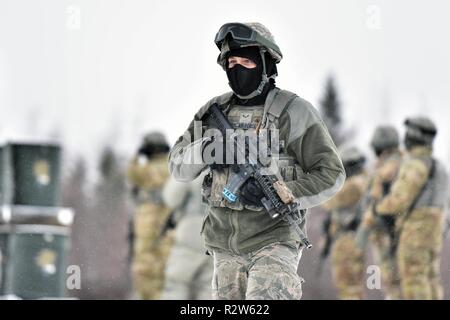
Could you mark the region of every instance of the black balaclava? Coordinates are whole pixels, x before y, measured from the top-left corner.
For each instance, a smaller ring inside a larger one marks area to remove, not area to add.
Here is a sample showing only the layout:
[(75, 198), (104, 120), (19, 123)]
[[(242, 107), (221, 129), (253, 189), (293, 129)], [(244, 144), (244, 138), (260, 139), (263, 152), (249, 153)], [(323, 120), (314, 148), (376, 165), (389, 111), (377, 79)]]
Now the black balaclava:
[(423, 140), (419, 139), (416, 137), (412, 135), (408, 134), (408, 132), (407, 132), (404, 139), (404, 144), (406, 149), (409, 150), (416, 146), (429, 146), (431, 145), (427, 143)]
[(263, 69), (262, 64), (259, 48), (255, 46), (247, 47), (231, 50), (228, 55), (227, 59), (231, 56), (236, 56), (249, 59), (256, 63), (256, 67), (250, 69), (243, 66), (237, 63), (233, 68), (229, 69), (228, 66), (228, 61), (226, 71), (230, 86), (234, 92), (240, 95), (244, 96), (248, 95), (252, 92), (257, 89), (262, 79), (262, 73)]
[(362, 172), (364, 168), (365, 160), (363, 157), (362, 159), (350, 161), (347, 161), (343, 163), (344, 169), (347, 177), (350, 177), (354, 175), (358, 174)]
[[(251, 69), (245, 67), (237, 63), (232, 69), (228, 69), (228, 61), (226, 64), (226, 71), (230, 86), (234, 92), (242, 96), (247, 95), (257, 89), (262, 80), (263, 66), (259, 47), (255, 46), (252, 46), (229, 50), (226, 59), (230, 56), (236, 56), (252, 60), (257, 66)], [(274, 88), (275, 79), (270, 79), (264, 88), (261, 94), (250, 99), (244, 100), (237, 97), (237, 103), (244, 105), (256, 105), (263, 104), (269, 91)], [(277, 73), (275, 62), (268, 54), (265, 55), (266, 71), (268, 76), (270, 76)]]

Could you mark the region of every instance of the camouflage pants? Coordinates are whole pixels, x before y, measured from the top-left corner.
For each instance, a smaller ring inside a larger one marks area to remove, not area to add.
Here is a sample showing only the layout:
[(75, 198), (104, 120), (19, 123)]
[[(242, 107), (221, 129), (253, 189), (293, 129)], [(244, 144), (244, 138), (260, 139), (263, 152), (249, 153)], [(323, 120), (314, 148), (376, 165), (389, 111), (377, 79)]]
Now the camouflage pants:
[(374, 263), (380, 267), (382, 284), (383, 291), (387, 300), (396, 300), (401, 299), (400, 278), (396, 257), (396, 255), (391, 253), (391, 240), (388, 234), (380, 230), (375, 230), (371, 238), (372, 248)]
[(408, 219), (403, 226), (398, 249), (398, 262), (401, 279), (402, 294), (405, 299), (438, 300), (443, 299), (443, 289), (440, 280), (440, 255), (442, 247), (443, 219), (443, 214), (438, 210), (417, 209), (413, 211)]
[(301, 256), (301, 250), (296, 242), (287, 242), (285, 243), (274, 243), (266, 246), (252, 253), (239, 255), (219, 250), (213, 250), (214, 262), (214, 272), (212, 284), (213, 290), (213, 298), (223, 300), (299, 300), (302, 295), (301, 285), (304, 280), (298, 276), (297, 271), (298, 264)]
[(339, 299), (347, 300), (352, 299), (362, 299), (364, 290), (363, 286), (364, 280), (364, 261), (362, 252), (356, 244), (354, 232), (347, 232), (338, 236), (333, 246), (331, 256), (331, 260), (333, 280), (338, 292)]
[(132, 266), (133, 279), (134, 287), (140, 299), (150, 300), (151, 299), (159, 299), (164, 283), (164, 273), (165, 265), (173, 243), (173, 234), (169, 233), (157, 242), (157, 239), (163, 224), (168, 215), (168, 210), (150, 203), (146, 203), (139, 206), (136, 213), (134, 226), (135, 230), (134, 255)]

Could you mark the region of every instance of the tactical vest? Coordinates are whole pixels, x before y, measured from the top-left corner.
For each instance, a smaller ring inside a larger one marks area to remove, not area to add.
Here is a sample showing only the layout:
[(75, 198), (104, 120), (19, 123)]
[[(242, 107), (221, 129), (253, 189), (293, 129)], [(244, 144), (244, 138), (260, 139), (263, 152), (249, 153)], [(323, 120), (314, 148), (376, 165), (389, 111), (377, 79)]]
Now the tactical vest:
[[(269, 92), (264, 105), (256, 106), (246, 106), (232, 105), (230, 102), (232, 95), (218, 97), (210, 103), (218, 102), (224, 113), (235, 130), (242, 130), (244, 134), (256, 134), (257, 128), (271, 130), (278, 129), (278, 120), (283, 111), (293, 102), (297, 95), (288, 91), (276, 88)], [(243, 205), (238, 198), (236, 202), (232, 203), (223, 198), (222, 191), (234, 173), (229, 167), (222, 170), (214, 170), (208, 174), (205, 178), (202, 191), (210, 206), (217, 207), (226, 207), (231, 209), (240, 211), (244, 209), (255, 211), (260, 211), (264, 208), (247, 205)], [(293, 157), (288, 155), (285, 150), (285, 141), (280, 139), (278, 148), (279, 152), (279, 156), (272, 159), (278, 169), (277, 176), (282, 178), (285, 181), (291, 181), (297, 178), (297, 172), (302, 172), (297, 160)], [(269, 144), (266, 146), (270, 149), (272, 146)]]
[[(390, 241), (391, 248), (391, 252), (395, 252), (396, 247), (394, 246), (396, 245), (394, 240), (395, 236), (396, 229), (396, 223), (397, 217), (394, 215), (382, 215), (377, 217), (379, 222), (377, 225), (378, 229), (388, 233), (392, 241)], [(391, 189), (393, 183), (397, 178), (399, 173), (399, 169), (401, 164), (401, 152), (395, 152), (387, 157), (385, 160), (384, 165), (389, 161), (390, 165), (394, 166), (395, 173), (393, 177), (389, 180), (383, 181), (381, 186), (382, 190), (382, 198), (386, 197), (389, 193)], [(390, 161), (395, 161), (391, 165)]]
[(150, 202), (156, 205), (162, 205), (163, 203), (162, 194), (162, 190), (160, 189), (150, 190), (138, 189), (135, 197), (135, 201), (139, 204), (142, 204)]
[(378, 164), (376, 166), (374, 174), (369, 184), (369, 188), (370, 200), (368, 204), (372, 205), (386, 196), (389, 192), (393, 182), (397, 178), (400, 166), (402, 159), (402, 154), (398, 151), (396, 151), (384, 156), (378, 160)]
[(128, 169), (128, 178), (133, 188), (133, 195), (134, 199), (137, 204), (142, 204), (150, 202), (156, 205), (162, 205), (163, 202), (161, 193), (164, 185), (168, 177), (169, 173), (167, 169), (167, 155), (162, 154), (160, 155), (155, 155), (149, 159), (144, 158), (145, 162), (140, 162), (137, 158), (133, 159)]
[(412, 209), (416, 208), (425, 207), (434, 207), (442, 209), (446, 207), (448, 184), (448, 177), (445, 169), (441, 163), (437, 160), (430, 157), (417, 157), (425, 162), (430, 171), (429, 179), (427, 181), (423, 191), (419, 194), (417, 199), (416, 199)]
[[(333, 210), (331, 217), (332, 223), (336, 225), (336, 229), (340, 232), (355, 231), (360, 221), (361, 208), (363, 195), (356, 203), (349, 207), (344, 207)], [(352, 183), (356, 184), (360, 186), (361, 190), (365, 189), (366, 182), (367, 176), (363, 173), (359, 173), (347, 178), (348, 179), (346, 183)], [(349, 182), (350, 178), (354, 181)], [(348, 196), (353, 196), (349, 194)]]

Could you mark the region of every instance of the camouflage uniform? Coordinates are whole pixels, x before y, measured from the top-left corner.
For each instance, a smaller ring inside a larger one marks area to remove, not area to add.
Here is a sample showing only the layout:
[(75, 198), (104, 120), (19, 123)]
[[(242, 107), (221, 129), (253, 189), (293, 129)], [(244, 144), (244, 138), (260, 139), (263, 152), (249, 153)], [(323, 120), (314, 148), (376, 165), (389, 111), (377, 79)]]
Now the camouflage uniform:
[[(362, 252), (355, 242), (355, 231), (359, 222), (360, 202), (367, 185), (367, 174), (361, 169), (366, 158), (357, 150), (352, 148), (343, 152), (342, 156), (342, 160), (347, 173), (347, 178), (341, 190), (331, 199), (321, 206), (332, 213), (331, 220), (330, 233), (334, 241), (331, 251), (331, 263), (333, 280), (338, 291), (338, 297), (343, 300), (354, 299), (362, 299), (364, 290), (363, 285), (364, 269), (363, 256)], [(361, 162), (359, 169), (353, 173), (349, 173), (348, 167)]]
[(163, 293), (161, 298), (167, 300), (208, 300), (212, 298), (211, 289), (211, 284), (213, 273), (213, 260), (211, 256), (206, 255), (203, 240), (200, 234), (200, 230), (204, 214), (207, 206), (202, 202), (201, 189), (204, 174), (203, 174), (195, 180), (189, 183), (180, 183), (171, 178), (165, 186), (163, 192), (163, 199), (165, 204), (172, 209), (176, 209), (177, 222), (175, 233), (175, 242), (166, 265), (165, 282)]
[[(301, 240), (297, 232), (282, 217), (272, 218), (263, 207), (250, 205), (241, 201), (242, 193), (234, 203), (223, 198), (222, 190), (234, 173), (228, 166), (220, 170), (215, 169), (205, 178), (203, 192), (209, 203), (208, 214), (203, 222), (202, 231), (207, 249), (214, 257), (214, 272), (213, 285), (215, 299), (299, 299), (301, 295), (301, 279), (297, 274), (297, 268), (303, 246), (300, 245)], [(263, 63), (263, 76), (258, 89), (244, 96), (234, 91), (212, 99), (198, 111), (193, 119), (198, 121), (203, 117), (213, 103), (217, 103), (233, 126), (243, 132), (257, 132), (261, 129), (279, 130), (281, 152), (278, 157), (271, 158), (276, 164), (277, 171), (300, 204), (300, 210), (316, 206), (329, 199), (341, 188), (346, 177), (336, 148), (319, 114), (310, 103), (289, 92), (275, 88), (270, 89), (265, 99), (256, 105), (246, 105), (241, 102), (254, 97), (258, 98), (262, 85), (268, 84), (270, 78), (275, 78), (276, 74), (268, 75), (264, 65), (266, 51), (275, 62), (281, 61), (281, 54), (270, 33), (263, 25), (256, 24), (246, 24), (266, 40), (259, 42), (258, 37), (255, 42), (241, 46), (256, 46), (261, 54)], [(202, 158), (203, 147), (208, 138), (193, 139), (195, 132), (203, 132), (204, 128), (198, 122), (192, 121), (184, 135), (180, 137), (170, 154), (169, 166), (171, 173), (177, 180), (189, 181), (194, 179), (209, 166)], [(226, 70), (226, 57), (231, 47), (227, 41), (216, 42), (221, 52), (217, 62)], [(305, 230), (305, 219), (299, 226)]]
[(432, 158), (432, 142), (436, 133), (436, 129), (434, 125), (428, 118), (409, 118), (405, 123), (407, 127), (405, 141), (408, 151), (408, 156), (401, 165), (398, 176), (395, 180), (389, 193), (375, 208), (378, 213), (384, 215), (398, 215), (397, 226), (400, 231), (400, 236), (398, 248), (398, 265), (400, 274), (402, 294), (404, 299), (442, 299), (443, 291), (440, 282), (440, 254), (442, 247), (444, 222), (445, 218), (444, 213), (445, 204), (448, 194), (448, 182), (446, 170), (440, 162)]
[(139, 155), (134, 158), (129, 165), (128, 170), (128, 178), (134, 190), (134, 194), (137, 208), (134, 218), (134, 250), (132, 266), (132, 270), (134, 287), (141, 299), (159, 299), (164, 283), (164, 272), (165, 264), (173, 242), (173, 235), (169, 234), (158, 240), (162, 228), (169, 215), (169, 209), (163, 205), (161, 197), (161, 190), (169, 176), (167, 165), (167, 153), (160, 153), (151, 156), (148, 160), (145, 156)]
[(214, 273), (212, 285), (214, 299), (227, 300), (299, 300), (302, 295), (301, 283), (304, 281), (297, 273), (297, 268), (301, 255), (298, 242), (293, 241), (282, 243), (272, 243), (250, 253), (236, 255), (226, 250), (214, 249)]
[(393, 181), (396, 177), (399, 169), (402, 158), (402, 154), (398, 148), (399, 144), (398, 134), (395, 128), (390, 126), (380, 126), (375, 131), (372, 141), (372, 146), (378, 157), (368, 190), (368, 196), (370, 200), (362, 222), (361, 227), (366, 228), (371, 231), (370, 238), (374, 262), (381, 268), (382, 286), (386, 299), (393, 300), (401, 299), (400, 281), (394, 248), (395, 232), (394, 220), (386, 220), (386, 217), (374, 216), (373, 205), (381, 200), (389, 191)]

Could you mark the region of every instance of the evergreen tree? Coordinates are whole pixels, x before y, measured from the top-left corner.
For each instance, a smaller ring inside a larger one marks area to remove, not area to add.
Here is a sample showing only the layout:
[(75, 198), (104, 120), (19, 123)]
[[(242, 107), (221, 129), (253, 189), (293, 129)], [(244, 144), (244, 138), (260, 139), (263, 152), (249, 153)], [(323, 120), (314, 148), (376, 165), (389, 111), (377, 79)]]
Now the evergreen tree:
[(345, 140), (342, 127), (342, 114), (341, 105), (339, 99), (339, 95), (336, 86), (334, 78), (331, 76), (329, 76), (326, 81), (324, 94), (320, 102), (320, 112), (323, 119), (336, 145), (340, 146)]
[(109, 147), (105, 147), (100, 158), (99, 164), (100, 178), (101, 180), (98, 186), (98, 191), (103, 192), (105, 196), (116, 198), (120, 198), (124, 196), (126, 186), (124, 170), (120, 165), (119, 160), (114, 151)]

